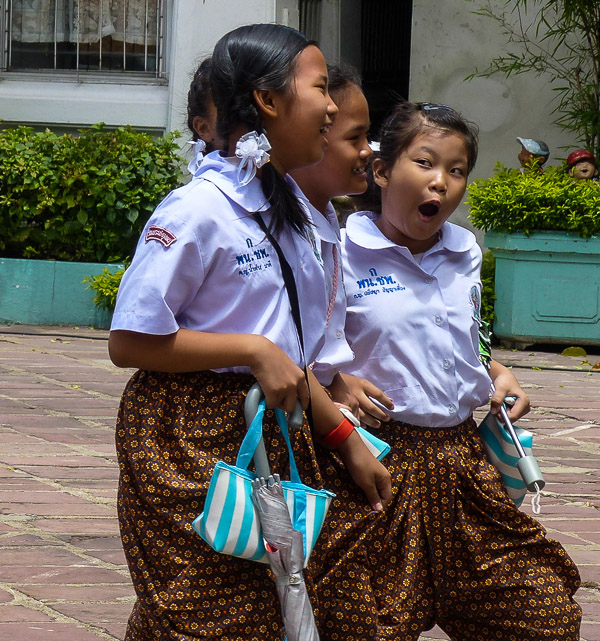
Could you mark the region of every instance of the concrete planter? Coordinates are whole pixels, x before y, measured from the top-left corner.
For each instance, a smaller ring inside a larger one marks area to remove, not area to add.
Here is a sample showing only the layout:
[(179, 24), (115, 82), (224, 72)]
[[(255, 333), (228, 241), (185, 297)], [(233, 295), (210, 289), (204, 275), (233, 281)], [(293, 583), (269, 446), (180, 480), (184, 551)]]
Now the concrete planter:
[(504, 344), (521, 347), (539, 342), (600, 345), (600, 236), (585, 239), (567, 232), (535, 232), (529, 236), (519, 233), (507, 234), (488, 232), (485, 237), (485, 244), (492, 252), (496, 260), (495, 291), (496, 295), (494, 333)]
[(93, 302), (94, 293), (82, 280), (87, 277), (100, 274), (106, 266), (112, 271), (116, 271), (123, 266), (118, 264), (84, 263), (38, 260), (0, 258), (0, 322), (37, 325), (82, 325), (108, 329), (111, 319), (111, 313), (97, 308)]

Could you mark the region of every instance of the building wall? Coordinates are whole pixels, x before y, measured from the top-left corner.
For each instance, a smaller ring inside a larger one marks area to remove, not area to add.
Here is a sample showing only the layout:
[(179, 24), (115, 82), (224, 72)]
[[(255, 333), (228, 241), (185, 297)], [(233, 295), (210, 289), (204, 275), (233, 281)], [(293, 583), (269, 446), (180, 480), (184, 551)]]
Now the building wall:
[(255, 22), (283, 21), (290, 16), (283, 11), (291, 2), (270, 0), (174, 0), (167, 3), (166, 34), (167, 81), (134, 81), (107, 74), (101, 79), (84, 73), (41, 74), (5, 73), (0, 75), (0, 117), (6, 125), (26, 124), (48, 126), (59, 130), (87, 126), (101, 121), (109, 125), (129, 125), (158, 134), (173, 129), (185, 130), (187, 93), (192, 75), (197, 65), (212, 49), (220, 36), (239, 25)]
[[(550, 157), (546, 165), (556, 165), (569, 153), (560, 146), (575, 146), (575, 136), (552, 125), (553, 93), (546, 77), (536, 77), (530, 73), (505, 79), (501, 74), (485, 80), (480, 78), (468, 82), (463, 80), (477, 68), (484, 69), (493, 57), (506, 52), (506, 42), (495, 21), (472, 14), (478, 3), (465, 0), (414, 0), (410, 85), (410, 99), (415, 100), (440, 102), (453, 107), (480, 126), (480, 155), (471, 179), (492, 176), (495, 163), (500, 160), (508, 167), (519, 167), (517, 156), (522, 146), (515, 140), (517, 136), (544, 140), (550, 148)], [(467, 207), (463, 205), (453, 217), (452, 221), (468, 226)], [(496, 0), (498, 5), (504, 4), (503, 0)], [(483, 234), (477, 232), (480, 243)]]

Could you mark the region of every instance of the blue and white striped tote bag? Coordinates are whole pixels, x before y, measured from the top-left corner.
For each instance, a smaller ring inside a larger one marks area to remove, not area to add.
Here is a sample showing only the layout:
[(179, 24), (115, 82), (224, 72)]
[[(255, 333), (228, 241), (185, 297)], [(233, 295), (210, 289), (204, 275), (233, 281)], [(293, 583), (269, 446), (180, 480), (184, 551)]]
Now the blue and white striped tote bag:
[[(198, 516), (192, 524), (195, 531), (217, 552), (263, 563), (268, 563), (267, 553), (264, 546), (258, 514), (252, 500), (252, 482), (257, 476), (247, 469), (262, 435), (262, 422), (266, 405), (263, 398), (239, 450), (235, 467), (222, 461), (217, 462), (210, 483), (203, 513)], [(331, 501), (335, 495), (327, 490), (317, 490), (303, 484), (300, 479), (289, 439), (285, 413), (280, 410), (274, 410), (289, 451), (291, 481), (281, 481), (288, 507), (293, 527), (303, 534), (305, 567), (320, 533)]]
[[(515, 446), (508, 432), (495, 415), (488, 413), (479, 426), (479, 430), (483, 440), (488, 459), (498, 470), (501, 475), (508, 494), (518, 508), (521, 504), (527, 492), (527, 487), (517, 467), (519, 456)], [(526, 454), (532, 457), (533, 434), (526, 430), (515, 426), (515, 430)]]

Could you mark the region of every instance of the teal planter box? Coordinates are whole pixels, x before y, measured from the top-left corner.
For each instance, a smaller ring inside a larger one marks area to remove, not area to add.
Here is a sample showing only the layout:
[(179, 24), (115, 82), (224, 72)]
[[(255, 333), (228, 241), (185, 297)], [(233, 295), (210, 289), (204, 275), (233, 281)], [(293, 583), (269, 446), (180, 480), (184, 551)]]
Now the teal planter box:
[(94, 293), (83, 281), (86, 277), (100, 274), (105, 267), (114, 272), (123, 267), (119, 264), (80, 263), (56, 261), (0, 258), (0, 323), (13, 323), (35, 325), (80, 325), (109, 328), (112, 314), (105, 310), (98, 309), (93, 302)]
[(504, 343), (520, 347), (539, 342), (600, 345), (600, 236), (585, 239), (567, 232), (536, 232), (528, 236), (521, 233), (506, 234), (489, 231), (485, 236), (485, 244), (492, 252), (496, 260), (494, 334)]

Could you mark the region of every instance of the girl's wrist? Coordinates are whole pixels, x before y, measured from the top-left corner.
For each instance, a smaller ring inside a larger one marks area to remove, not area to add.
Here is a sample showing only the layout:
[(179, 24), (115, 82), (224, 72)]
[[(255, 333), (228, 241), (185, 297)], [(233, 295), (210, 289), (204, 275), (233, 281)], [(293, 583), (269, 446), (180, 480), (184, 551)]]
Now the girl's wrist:
[(336, 427), (327, 434), (321, 437), (321, 440), (325, 446), (331, 449), (338, 449), (351, 435), (355, 431), (355, 427), (348, 419), (344, 417), (337, 427)]

